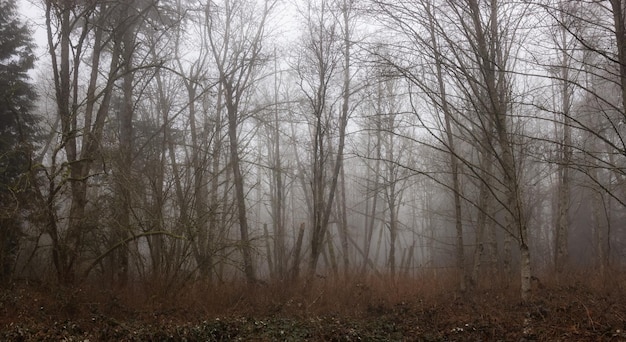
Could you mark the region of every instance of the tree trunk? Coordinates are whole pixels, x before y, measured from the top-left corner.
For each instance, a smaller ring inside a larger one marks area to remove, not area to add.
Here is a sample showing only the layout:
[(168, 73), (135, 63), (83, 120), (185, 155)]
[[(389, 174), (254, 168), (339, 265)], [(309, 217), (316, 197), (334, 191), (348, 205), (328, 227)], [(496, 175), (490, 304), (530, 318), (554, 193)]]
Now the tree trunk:
[(521, 283), (521, 297), (522, 301), (527, 301), (530, 299), (531, 291), (531, 271), (530, 252), (528, 246), (524, 242), (520, 246), (520, 261)]
[[(481, 262), (484, 252), (486, 240), (490, 245), (490, 251), (492, 274), (497, 262), (497, 255), (494, 255), (497, 244), (495, 233), (495, 226), (490, 216), (492, 215), (492, 204), (493, 198), (490, 190), (493, 186), (492, 180), (493, 164), (493, 157), (487, 147), (489, 144), (489, 133), (483, 137), (483, 141), (479, 148), (480, 167), (479, 176), (479, 189), (478, 209), (476, 223), (476, 247), (474, 255), (474, 263), (472, 273), (472, 282), (476, 285), (478, 285)], [(487, 123), (487, 132), (492, 132), (492, 125)], [(485, 233), (489, 234), (488, 239)]]
[(300, 260), (303, 241), (305, 230), (305, 223), (301, 223), (298, 233), (296, 243), (294, 247), (294, 255), (292, 267), (291, 269), (292, 279), (296, 280), (299, 276), (300, 266)]
[[(385, 147), (386, 151), (385, 159), (386, 167), (386, 175), (383, 176), (386, 181), (384, 185), (387, 208), (389, 211), (389, 222), (388, 220), (389, 236), (388, 267), (392, 278), (395, 278), (396, 272), (396, 244), (398, 227), (397, 226), (397, 204), (398, 198), (396, 197), (397, 175), (397, 166), (393, 164), (396, 162), (395, 157), (395, 140), (393, 134), (388, 134), (388, 140)], [(385, 132), (393, 132), (395, 127), (394, 117), (391, 114), (386, 122)]]
[[(351, 74), (351, 31), (350, 14), (352, 1), (344, 0), (341, 6), (343, 21), (343, 44), (344, 64), (341, 117), (346, 121), (348, 117), (350, 108)], [(339, 228), (342, 247), (344, 272), (347, 277), (349, 266), (349, 257), (348, 228), (345, 189), (345, 175), (344, 168), (340, 167), (341, 186), (340, 190), (341, 200), (341, 209), (339, 214), (340, 218)], [(341, 160), (340, 164), (343, 164), (343, 160)], [(343, 152), (341, 154), (343, 159)]]
[[(506, 225), (509, 232), (517, 235), (522, 261), (520, 266), (521, 270), (521, 298), (525, 301), (529, 299), (531, 286), (530, 285), (530, 251), (528, 247), (528, 235), (526, 219), (518, 176), (518, 170), (509, 131), (509, 124), (506, 113), (509, 102), (508, 86), (504, 83), (506, 79), (503, 68), (505, 64), (497, 37), (499, 38), (498, 5), (496, 0), (491, 0), (490, 7), (490, 27), (488, 32), (484, 32), (479, 4), (476, 0), (468, 0), (474, 26), (477, 46), (475, 51), (481, 71), (483, 75), (488, 98), (487, 114), (492, 121), (496, 136), (497, 144), (501, 154), (499, 160), (503, 176), (503, 184), (505, 188), (505, 195)], [(494, 40), (491, 53), (490, 54), (487, 36)]]
[[(75, 266), (82, 253), (82, 241), (86, 227), (87, 184), (90, 176), (91, 168), (99, 147), (105, 120), (108, 116), (113, 87), (118, 75), (120, 52), (120, 44), (118, 39), (107, 40), (103, 39), (104, 30), (99, 25), (108, 20), (110, 13), (106, 4), (94, 4), (98, 9), (99, 16), (75, 25), (74, 10), (75, 3), (70, 2), (58, 3), (51, 1), (45, 1), (45, 10), (48, 45), (53, 75), (56, 105), (61, 124), (61, 147), (64, 151), (66, 160), (61, 167), (67, 167), (70, 192), (69, 214), (65, 234), (60, 233), (56, 222), (48, 222), (48, 231), (52, 240), (52, 258), (59, 282), (65, 284), (72, 284), (75, 280)], [(89, 81), (85, 99), (79, 99), (79, 76), (82, 72), (84, 38), (93, 31), (94, 42), (91, 60)], [(110, 50), (110, 62), (108, 72), (100, 65), (100, 53), (105, 50)], [(58, 192), (55, 182), (52, 181), (48, 208), (54, 211), (54, 197)], [(98, 96), (95, 95), (98, 76), (106, 73), (106, 78)], [(79, 120), (79, 107), (85, 103), (83, 120)], [(56, 168), (57, 150), (53, 155), (52, 168)], [(81, 39), (72, 43), (71, 34), (79, 35)], [(94, 117), (95, 103), (100, 104)], [(82, 129), (81, 140), (79, 145), (78, 134)], [(79, 122), (83, 122), (83, 128), (79, 127)], [(57, 215), (52, 213), (49, 217), (53, 218)], [(59, 27), (53, 28), (53, 22)], [(57, 57), (57, 48), (61, 55)], [(95, 22), (94, 27), (89, 26)]]
[(250, 243), (246, 201), (245, 194), (245, 186), (240, 164), (238, 136), (237, 137), (238, 121), (237, 109), (234, 104), (230, 92), (232, 90), (227, 87), (225, 92), (226, 100), (226, 105), (228, 117), (228, 131), (230, 150), (230, 159), (233, 175), (233, 183), (235, 187), (235, 199), (237, 204), (238, 220), (240, 231), (240, 240), (244, 271), (248, 284), (252, 284), (256, 282), (256, 278), (252, 260), (252, 247)]
[(557, 192), (558, 196), (557, 203), (557, 217), (555, 237), (555, 267), (557, 275), (563, 272), (568, 259), (568, 240), (569, 220), (570, 194), (570, 167), (572, 155), (571, 122), (571, 82), (569, 73), (570, 65), (570, 58), (567, 49), (568, 45), (566, 28), (560, 28), (561, 76), (561, 110), (563, 118), (562, 128), (563, 132), (561, 145), (559, 150), (560, 156), (560, 160), (558, 166), (558, 185)]
[[(249, 284), (257, 282), (252, 257), (252, 248), (249, 235), (249, 223), (247, 217), (247, 209), (245, 192), (245, 182), (242, 172), (239, 144), (238, 130), (245, 117), (242, 109), (255, 81), (255, 74), (264, 61), (261, 55), (265, 36), (265, 22), (274, 4), (267, 1), (263, 3), (263, 9), (257, 13), (256, 3), (234, 1), (227, 1), (220, 11), (213, 11), (214, 3), (207, 3), (204, 13), (206, 40), (207, 46), (210, 50), (219, 74), (218, 84), (221, 89), (226, 110), (229, 144), (230, 164), (232, 172), (240, 235), (240, 247), (242, 255), (244, 273)], [(220, 27), (225, 29), (214, 29)]]
[[(375, 118), (375, 142), (374, 169), (371, 173), (371, 168), (367, 168), (368, 171), (367, 176), (366, 203), (366, 217), (363, 254), (363, 261), (361, 273), (365, 275), (369, 261), (369, 257), (373, 235), (377, 219), (378, 201), (380, 184), (379, 183), (381, 165), (382, 151), (382, 124), (380, 119), (377, 115)], [(380, 114), (382, 111), (382, 94), (379, 86), (379, 96), (377, 97), (376, 110)], [(371, 141), (371, 137), (368, 131), (368, 146)], [(369, 205), (369, 198), (372, 198), (371, 208)], [(368, 154), (370, 152), (368, 148)], [(372, 176), (374, 179), (372, 182)]]
[[(334, 203), (339, 176), (343, 165), (345, 141), (349, 110), (349, 84), (350, 74), (349, 70), (350, 40), (343, 42), (348, 45), (344, 47), (345, 51), (344, 80), (342, 92), (342, 110), (337, 120), (339, 125), (333, 135), (338, 136), (336, 156), (333, 162), (329, 166), (330, 152), (324, 143), (330, 136), (329, 127), (329, 120), (325, 117), (330, 109), (328, 101), (329, 82), (334, 73), (334, 65), (330, 62), (334, 59), (330, 55), (336, 53), (331, 45), (338, 38), (334, 32), (325, 32), (323, 20), (319, 27), (308, 27), (312, 30), (320, 30), (324, 32), (324, 37), (312, 37), (313, 40), (321, 40), (315, 42), (310, 52), (314, 57), (316, 72), (315, 95), (307, 95), (315, 120), (313, 130), (313, 177), (311, 185), (313, 202), (313, 216), (311, 247), (311, 256), (309, 262), (308, 281), (312, 280), (315, 274), (319, 256), (323, 249), (323, 245)], [(325, 15), (327, 3), (324, 2), (320, 10), (321, 16)], [(347, 1), (344, 5), (344, 12), (347, 11)], [(344, 35), (348, 34), (349, 29), (347, 26)], [(331, 184), (326, 184), (329, 179)]]
[(452, 194), (453, 195), (456, 239), (456, 261), (458, 272), (458, 281), (460, 292), (466, 291), (466, 275), (465, 260), (461, 198), (461, 191), (459, 172), (459, 165), (454, 138), (452, 130), (452, 112), (449, 107), (442, 69), (442, 58), (435, 33), (435, 29), (434, 18), (430, 10), (430, 4), (426, 4), (429, 15), (429, 25), (431, 42), (434, 55), (439, 94), (441, 100), (440, 105), (444, 115), (446, 146), (449, 152), (449, 160)]
[(270, 278), (274, 278), (275, 276), (274, 271), (275, 271), (273, 259), (272, 261), (272, 252), (271, 248), (269, 232), (268, 233), (267, 223), (264, 223), (263, 226), (264, 237), (265, 243), (266, 252), (266, 256)]
[(620, 82), (619, 82), (621, 93), (621, 105), (622, 115), (626, 120), (626, 21), (624, 4), (622, 0), (610, 0), (611, 8), (613, 13), (614, 25), (614, 31), (616, 40), (619, 70), (619, 76)]
[[(133, 139), (133, 114), (134, 110), (133, 87), (134, 78), (133, 65), (134, 43), (135, 31), (128, 26), (124, 31), (122, 38), (122, 57), (124, 73), (122, 83), (123, 101), (119, 116), (120, 134), (120, 154), (118, 172), (119, 199), (118, 199), (120, 207), (118, 212), (119, 221), (114, 233), (114, 242), (126, 241), (131, 233), (131, 205), (132, 165)], [(114, 254), (114, 273), (120, 286), (124, 286), (128, 283), (129, 261), (129, 253), (128, 244), (123, 244)], [(133, 21), (130, 17), (132, 2), (123, 7), (125, 8), (125, 20)]]
[(349, 259), (348, 224), (347, 207), (346, 198), (345, 175), (344, 168), (342, 168), (340, 174), (340, 188), (339, 186), (340, 197), (337, 202), (338, 224), (338, 230), (341, 242), (342, 258), (344, 275), (347, 279), (349, 272)]
[(274, 50), (275, 60), (274, 69), (275, 73), (274, 84), (274, 119), (273, 140), (273, 158), (274, 164), (272, 169), (272, 173), (274, 184), (272, 191), (273, 196), (272, 201), (272, 205), (274, 228), (274, 249), (276, 269), (279, 279), (283, 279), (286, 273), (285, 222), (284, 217), (285, 195), (283, 180), (282, 159), (280, 145), (281, 145), (280, 134), (280, 127), (278, 95), (278, 68), (276, 64), (276, 50)]

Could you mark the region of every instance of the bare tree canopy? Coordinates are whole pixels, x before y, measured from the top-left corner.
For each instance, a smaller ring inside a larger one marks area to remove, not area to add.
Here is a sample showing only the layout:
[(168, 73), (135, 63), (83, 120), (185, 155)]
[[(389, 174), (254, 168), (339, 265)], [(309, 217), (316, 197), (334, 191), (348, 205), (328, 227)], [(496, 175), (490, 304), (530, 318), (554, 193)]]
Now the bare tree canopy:
[[(626, 238), (626, 10), (622, 1), (396, 0), (158, 0), (29, 1), (34, 32), (21, 22), (16, 1), (0, 1), (0, 257), (0, 283), (24, 278), (73, 287), (90, 282), (128, 292), (137, 284), (166, 293), (183, 293), (192, 288), (244, 283), (250, 291), (271, 283), (302, 286), (305, 297), (330, 283), (349, 284), (375, 279), (395, 284), (424, 277), (453, 279), (451, 289), (465, 298), (484, 290), (515, 287), (520, 301), (531, 302), (543, 278), (563, 285), (571, 274), (584, 270), (602, 279), (624, 269)], [(39, 50), (30, 42), (30, 35), (46, 38)]]

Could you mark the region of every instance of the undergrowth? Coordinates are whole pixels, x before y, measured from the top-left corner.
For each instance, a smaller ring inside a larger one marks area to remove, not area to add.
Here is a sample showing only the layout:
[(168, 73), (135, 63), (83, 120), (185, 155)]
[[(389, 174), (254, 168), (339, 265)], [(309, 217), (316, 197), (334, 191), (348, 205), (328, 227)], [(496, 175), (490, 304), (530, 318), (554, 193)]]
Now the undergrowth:
[(517, 283), (489, 278), (464, 292), (458, 291), (456, 274), (423, 275), (419, 277), (355, 276), (332, 278), (317, 278), (310, 284), (302, 280), (258, 282), (253, 285), (238, 281), (226, 283), (191, 282), (177, 291), (166, 291), (160, 282), (135, 282), (122, 287), (104, 287), (96, 283), (87, 283), (74, 287), (64, 287), (48, 284), (17, 283), (0, 291), (0, 340), (91, 340), (163, 341), (172, 340), (226, 341), (235, 340), (283, 341), (423, 340), (428, 341), (469, 340), (590, 340), (626, 340), (626, 277), (620, 272), (611, 272), (609, 277), (589, 276), (590, 272), (576, 270), (557, 277), (547, 276), (535, 278), (532, 300), (520, 302)]

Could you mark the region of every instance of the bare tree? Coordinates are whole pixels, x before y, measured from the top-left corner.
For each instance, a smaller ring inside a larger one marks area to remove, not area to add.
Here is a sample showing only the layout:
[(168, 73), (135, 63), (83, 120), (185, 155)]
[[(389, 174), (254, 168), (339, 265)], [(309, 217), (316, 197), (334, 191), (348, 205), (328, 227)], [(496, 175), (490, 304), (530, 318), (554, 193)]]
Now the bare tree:
[[(301, 88), (306, 98), (306, 110), (313, 114), (310, 123), (312, 139), (311, 205), (310, 209), (312, 225), (311, 240), (311, 256), (309, 260), (308, 278), (312, 279), (315, 274), (319, 258), (322, 253), (323, 245), (327, 238), (329, 221), (334, 203), (340, 172), (343, 166), (343, 158), (345, 143), (346, 128), (350, 111), (350, 50), (351, 43), (349, 39), (350, 29), (348, 22), (350, 14), (351, 1), (344, 2), (339, 6), (345, 22), (343, 36), (339, 28), (338, 18), (333, 14), (336, 9), (331, 2), (325, 0), (315, 4), (309, 2), (304, 13), (306, 30), (303, 35), (303, 49), (297, 68)], [(338, 111), (335, 107), (333, 83), (342, 65), (341, 58), (343, 52), (343, 85), (339, 91), (342, 105)], [(331, 136), (337, 137), (333, 159), (333, 150), (329, 140)], [(335, 111), (340, 112), (335, 117)]]
[(560, 100), (558, 104), (559, 110), (554, 112), (560, 113), (561, 118), (555, 119), (555, 123), (561, 123), (555, 126), (556, 133), (560, 135), (557, 162), (557, 204), (555, 238), (555, 258), (554, 262), (557, 273), (563, 272), (568, 260), (568, 232), (570, 224), (571, 181), (572, 147), (572, 117), (573, 91), (572, 81), (579, 78), (574, 65), (576, 59), (575, 52), (580, 46), (568, 31), (574, 29), (575, 21), (567, 20), (566, 15), (575, 15), (577, 4), (561, 2), (557, 13), (553, 14), (558, 16), (556, 31), (553, 38), (556, 49), (559, 53), (557, 64), (553, 71), (557, 79), (559, 89), (557, 93)]
[[(61, 143), (52, 151), (51, 164), (47, 173), (47, 213), (48, 217), (47, 231), (52, 241), (52, 257), (59, 281), (63, 283), (72, 283), (75, 279), (75, 266), (81, 259), (83, 240), (89, 224), (86, 214), (88, 200), (87, 189), (88, 183), (93, 175), (92, 166), (98, 155), (98, 148), (106, 119), (108, 115), (115, 84), (120, 75), (121, 44), (119, 39), (111, 39), (110, 35), (123, 35), (123, 29), (113, 17), (117, 11), (115, 3), (100, 2), (81, 4), (70, 2), (59, 3), (52, 1), (46, 1), (46, 22), (49, 54), (51, 59), (55, 89), (55, 100), (61, 123)], [(67, 184), (70, 189), (70, 202), (66, 228), (59, 226), (61, 217), (57, 207), (59, 193)], [(85, 97), (79, 92), (81, 75), (86, 68), (89, 76)], [(91, 57), (89, 64), (85, 63), (83, 54), (88, 53), (87, 44), (88, 37), (92, 42)], [(101, 75), (105, 75), (102, 86), (98, 85)], [(103, 54), (109, 54), (108, 59), (103, 59)], [(107, 60), (109, 65), (105, 66)]]
[(244, 272), (249, 283), (254, 283), (256, 278), (252, 258), (252, 248), (250, 242), (247, 214), (245, 182), (242, 172), (240, 153), (239, 131), (245, 118), (246, 98), (251, 94), (256, 75), (264, 60), (262, 53), (263, 41), (266, 35), (266, 20), (276, 1), (264, 1), (260, 10), (256, 13), (257, 7), (253, 1), (237, 0), (226, 0), (221, 3), (210, 3), (205, 7), (206, 30), (210, 49), (218, 71), (218, 82), (221, 89), (228, 120), (228, 133), (230, 148), (230, 161), (232, 168), (238, 212), (238, 221), (240, 230)]
[[(459, 163), (456, 150), (454, 133), (452, 130), (453, 116), (453, 112), (450, 107), (445, 82), (443, 75), (442, 64), (443, 60), (439, 46), (434, 23), (435, 18), (431, 8), (431, 4), (427, 2), (424, 6), (428, 16), (428, 24), (434, 61), (441, 111), (443, 112), (444, 120), (445, 143), (448, 150), (449, 150), (450, 166), (451, 187), (453, 198), (455, 214), (456, 247), (456, 260), (459, 273), (459, 286), (461, 291), (466, 291), (465, 274), (465, 258), (463, 234), (463, 219), (461, 199), (461, 190), (459, 170)], [(483, 225), (478, 224), (479, 236), (483, 229)]]
[[(527, 217), (520, 176), (522, 157), (516, 149), (520, 139), (513, 135), (515, 122), (512, 115), (511, 90), (514, 46), (518, 43), (517, 38), (520, 17), (509, 14), (513, 7), (498, 1), (469, 1), (463, 4), (447, 1), (433, 5), (425, 1), (415, 6), (376, 1), (386, 23), (395, 23), (412, 45), (394, 45), (402, 54), (416, 52), (415, 46), (430, 51), (441, 61), (434, 66), (439, 65), (444, 70), (421, 74), (413, 65), (429, 65), (426, 61), (422, 64), (415, 60), (426, 57), (412, 56), (406, 59), (396, 58), (386, 60), (397, 67), (398, 72), (424, 93), (435, 106), (443, 109), (445, 104), (449, 114), (453, 109), (458, 118), (448, 115), (449, 123), (455, 122), (461, 136), (475, 146), (484, 145), (484, 151), (493, 156), (498, 169), (488, 175), (492, 182), (481, 174), (481, 165), (451, 149), (450, 139), (439, 136), (434, 129), (429, 130), (430, 134), (450, 152), (456, 154), (450, 159), (453, 169), (457, 159), (467, 167), (473, 177), (484, 183), (506, 212), (503, 230), (517, 240), (521, 257), (522, 299), (528, 299), (530, 292), (530, 251), (529, 247)], [(448, 84), (453, 84), (457, 93), (464, 97), (453, 105), (440, 96)], [(424, 75), (434, 75), (435, 83), (445, 75), (444, 86), (433, 86)], [(454, 179), (448, 187), (461, 197), (470, 200), (455, 185)], [(463, 264), (462, 240), (457, 245), (457, 261)], [(457, 238), (462, 239), (462, 231), (457, 220)], [(448, 128), (444, 136), (456, 133)], [(475, 206), (489, 215), (488, 209)], [(420, 8), (433, 8), (429, 11), (419, 11)], [(524, 11), (524, 4), (516, 10)], [(425, 127), (429, 127), (425, 120), (421, 120)], [(498, 174), (503, 178), (496, 178)]]
[[(575, 3), (559, 1), (541, 1), (537, 3), (557, 25), (562, 38), (554, 44), (562, 62), (558, 67), (558, 73), (552, 73), (552, 79), (562, 87), (561, 107), (555, 113), (561, 117), (562, 125), (571, 127), (569, 133), (564, 127), (560, 141), (556, 143), (563, 153), (562, 164), (567, 164), (572, 172), (560, 169), (562, 183), (572, 176), (573, 170), (586, 175), (590, 187), (596, 189), (591, 201), (595, 228), (593, 234), (596, 244), (596, 256), (600, 263), (599, 270), (603, 270), (608, 256), (606, 252), (610, 243), (609, 235), (611, 224), (610, 202), (619, 204), (612, 211), (618, 208), (622, 211), (626, 203), (621, 186), (614, 187), (609, 180), (623, 177), (624, 156), (626, 151), (624, 132), (621, 126), (625, 119), (624, 64), (626, 57), (624, 19), (624, 4), (619, 1), (609, 1), (608, 5), (596, 2), (588, 3)], [(562, 213), (567, 203), (565, 197), (567, 190), (562, 186), (559, 215), (564, 224)], [(564, 255), (562, 246), (557, 246), (556, 255), (557, 270), (561, 268), (560, 255)], [(540, 108), (552, 113), (550, 106), (539, 104)], [(562, 230), (562, 224), (557, 222), (557, 228)], [(558, 244), (563, 243), (564, 238), (559, 237)], [(568, 101), (571, 108), (565, 107)]]

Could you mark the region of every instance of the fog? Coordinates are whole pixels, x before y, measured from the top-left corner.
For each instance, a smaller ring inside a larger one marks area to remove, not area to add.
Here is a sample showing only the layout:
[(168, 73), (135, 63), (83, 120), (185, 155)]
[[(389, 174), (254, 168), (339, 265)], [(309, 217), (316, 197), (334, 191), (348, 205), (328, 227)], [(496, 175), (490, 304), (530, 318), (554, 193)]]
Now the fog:
[(49, 279), (68, 284), (89, 280), (120, 284), (158, 280), (174, 284), (235, 282), (250, 283), (355, 276), (417, 277), (435, 274), (453, 274), (462, 291), (494, 277), (520, 281), (522, 298), (528, 298), (531, 279), (584, 268), (600, 274), (623, 264), (625, 241), (624, 215), (626, 66), (624, 30), (614, 30), (613, 7), (594, 2), (366, 1), (276, 1), (272, 0), (178, 1), (137, 0), (74, 2), (21, 1), (20, 8), (36, 44), (36, 64), (28, 73), (38, 97), (31, 111), (39, 117), (31, 142), (28, 196), (15, 212), (20, 217), (3, 243), (17, 245), (3, 255), (10, 279)]

